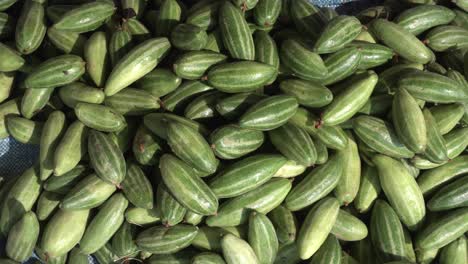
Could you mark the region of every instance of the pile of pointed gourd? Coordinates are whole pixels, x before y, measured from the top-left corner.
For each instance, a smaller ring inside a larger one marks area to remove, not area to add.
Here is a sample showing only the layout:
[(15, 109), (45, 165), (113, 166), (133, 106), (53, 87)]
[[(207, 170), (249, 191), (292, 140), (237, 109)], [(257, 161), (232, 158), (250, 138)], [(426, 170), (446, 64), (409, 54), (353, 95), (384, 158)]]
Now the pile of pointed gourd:
[(23, 173), (0, 182), (0, 233), (5, 239), (5, 254), (0, 264), (23, 262), (34, 253), (44, 262), (56, 264), (87, 264), (90, 254), (101, 264), (140, 262), (155, 264), (346, 264), (467, 263), (468, 199), (468, 75), (468, 4), (462, 0), (437, 4), (430, 0), (394, 0), (360, 11), (356, 16), (340, 15), (330, 8), (320, 8), (304, 0), (124, 0), (118, 1), (48, 0), (0, 0), (0, 139), (9, 136), (22, 143), (40, 145), (38, 161)]

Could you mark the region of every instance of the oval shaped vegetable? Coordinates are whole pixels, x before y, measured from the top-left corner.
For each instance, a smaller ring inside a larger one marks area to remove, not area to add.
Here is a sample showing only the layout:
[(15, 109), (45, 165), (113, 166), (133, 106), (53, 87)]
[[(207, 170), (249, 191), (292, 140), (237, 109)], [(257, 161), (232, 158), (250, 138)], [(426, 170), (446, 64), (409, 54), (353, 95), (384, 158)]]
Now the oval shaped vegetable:
[(286, 95), (275, 95), (262, 100), (250, 107), (239, 119), (239, 123), (240, 127), (261, 130), (271, 130), (279, 127), (287, 122), (295, 113), (298, 107), (298, 102), (294, 97)]
[(250, 61), (237, 61), (239, 62), (226, 63), (218, 65), (209, 70), (206, 78), (209, 84), (223, 92), (229, 93), (248, 92), (253, 91), (265, 85), (277, 72), (276, 68), (270, 65), (262, 63)]
[(298, 79), (287, 79), (280, 82), (280, 88), (283, 93), (296, 97), (300, 105), (308, 107), (317, 108), (325, 106), (332, 102), (333, 98), (333, 94), (328, 88), (317, 82)]
[(439, 26), (429, 31), (429, 32), (426, 36), (425, 42), (432, 50), (440, 52), (445, 51), (452, 49), (462, 49), (468, 47), (468, 30), (461, 27), (448, 25), (446, 26)]
[(58, 144), (54, 154), (54, 176), (60, 176), (70, 171), (78, 164), (81, 159), (87, 152), (87, 143), (88, 128), (84, 124), (79, 121), (76, 121), (70, 125), (65, 132), (62, 138)]
[(210, 67), (216, 64), (223, 62), (227, 59), (227, 56), (220, 53), (215, 52), (211, 51), (193, 51), (184, 54), (179, 57), (174, 63), (173, 67), (176, 74), (180, 77), (186, 79), (193, 80), (201, 78)]
[(136, 242), (140, 250), (141, 249), (150, 252), (154, 254), (168, 254), (176, 252), (184, 248), (188, 247), (197, 234), (199, 228), (189, 225), (185, 225), (181, 224), (171, 227), (166, 227), (158, 226), (147, 229), (140, 233), (137, 237)]
[(393, 99), (392, 110), (392, 118), (396, 133), (403, 143), (412, 151), (418, 153), (425, 151), (428, 141), (426, 129), (425, 117), (417, 102), (406, 89), (399, 89), (396, 93)]
[(171, 33), (171, 43), (177, 48), (181, 50), (201, 50), (206, 45), (208, 38), (206, 31), (199, 27), (195, 25), (187, 24), (181, 24), (176, 25)]
[(69, 191), (60, 204), (60, 208), (64, 210), (68, 210), (73, 211), (89, 209), (95, 208), (99, 206), (107, 200), (116, 190), (115, 185), (110, 184), (98, 178), (95, 174), (91, 174), (80, 181)]
[(79, 79), (85, 72), (85, 62), (79, 57), (75, 55), (62, 55), (48, 59), (39, 65), (30, 73), (28, 75), (24, 82), (25, 88), (49, 88), (61, 86), (71, 83)]
[(22, 117), (16, 116), (7, 116), (5, 120), (6, 120), (6, 124), (7, 130), (10, 136), (11, 136), (16, 140), (24, 144), (40, 144), (40, 139), (42, 132), (43, 127), (43, 123), (39, 122), (32, 121)]
[(87, 63), (86, 68), (87, 72), (90, 76), (94, 83), (98, 87), (103, 87), (109, 73), (109, 69), (110, 63), (108, 49), (108, 42), (105, 33), (100, 31), (96, 31), (98, 32), (93, 33), (87, 41), (84, 47), (84, 57)]
[(62, 136), (66, 129), (66, 118), (64, 113), (59, 111), (53, 111), (49, 116), (43, 127), (43, 133), (41, 133), (39, 162), (40, 166), (40, 177), (43, 181), (47, 179), (52, 173), (54, 169), (54, 154)]
[(218, 198), (227, 198), (239, 196), (260, 186), (272, 178), (279, 168), (285, 164), (287, 160), (282, 155), (265, 155), (259, 154), (241, 160), (233, 164), (217, 175), (216, 175), (214, 179), (210, 181), (209, 188), (215, 193)]
[(372, 34), (386, 45), (391, 48), (402, 57), (416, 63), (420, 63), (425, 64), (433, 60), (434, 56), (432, 52), (418, 39), (412, 34), (401, 26), (395, 23), (380, 18), (372, 21), (369, 27), (369, 29)]
[(321, 82), (325, 85), (330, 85), (345, 79), (350, 76), (356, 72), (359, 66), (360, 62), (362, 56), (357, 47), (347, 47), (336, 52), (327, 57), (324, 61), (324, 63), (327, 69), (327, 73), (324, 80)]
[(15, 40), (18, 51), (24, 54), (30, 54), (37, 50), (42, 42), (46, 33), (47, 28), (46, 23), (44, 6), (37, 1), (26, 1), (23, 5), (21, 12), (16, 24), (15, 35)]
[(136, 87), (150, 92), (153, 96), (157, 97), (161, 97), (177, 89), (181, 83), (182, 79), (174, 74), (173, 72), (167, 69), (159, 69), (157, 68), (144, 76), (135, 83)]
[(377, 83), (378, 77), (373, 71), (369, 71), (356, 78), (353, 78), (348, 84), (347, 88), (334, 97), (333, 101), (325, 109), (321, 117), (322, 122), (327, 125), (337, 125), (349, 119), (360, 110), (369, 99), (374, 88)]
[(15, 71), (21, 68), (25, 63), (25, 61), (15, 50), (8, 46), (2, 43), (0, 43), (0, 52), (2, 55), (2, 61), (0, 61), (0, 70), (6, 72)]
[(392, 126), (383, 120), (375, 117), (363, 115), (353, 119), (353, 125), (354, 131), (361, 140), (366, 143), (369, 147), (378, 152), (395, 158), (410, 158), (414, 156), (414, 153), (405, 146), (396, 135)]
[(263, 214), (252, 212), (249, 219), (249, 226), (248, 241), (256, 255), (260, 263), (273, 263), (275, 259), (278, 249), (279, 245), (275, 230), (273, 225), (271, 221)]
[(322, 264), (326, 263), (331, 264), (337, 264), (342, 262), (342, 254), (341, 247), (337, 238), (330, 234), (325, 241), (320, 247), (315, 254), (314, 254), (310, 263), (313, 264)]
[(104, 101), (105, 96), (103, 91), (99, 89), (92, 87), (80, 82), (75, 82), (68, 84), (59, 88), (58, 93), (60, 98), (64, 104), (71, 108), (75, 108), (78, 103), (81, 102), (89, 103), (100, 104)]
[(156, 199), (157, 203), (157, 207), (160, 213), (162, 223), (167, 227), (176, 225), (182, 222), (183, 218), (187, 211), (187, 209), (176, 200), (163, 183), (160, 183), (158, 186)]
[(274, 178), (261, 186), (247, 193), (229, 200), (221, 205), (216, 215), (209, 216), (206, 220), (206, 224), (209, 226), (222, 226), (220, 227), (236, 226), (244, 223), (248, 221), (248, 217), (251, 210), (255, 210), (261, 213), (266, 214), (281, 204), (291, 188), (291, 183), (289, 180), (281, 178)]
[(38, 220), (43, 221), (47, 219), (58, 207), (63, 197), (63, 195), (56, 193), (45, 191), (43, 191), (38, 200), (37, 205), (37, 210), (36, 208), (37, 216)]
[(429, 210), (434, 211), (442, 211), (466, 206), (468, 204), (468, 200), (466, 198), (468, 191), (468, 177), (465, 176), (447, 185), (442, 188), (427, 202), (427, 206)]
[(392, 158), (382, 155), (376, 155), (372, 159), (377, 168), (382, 189), (386, 195), (390, 203), (404, 224), (411, 230), (417, 229), (422, 223), (426, 212), (423, 195), (413, 176), (409, 174), (409, 173), (402, 163)]
[(245, 241), (231, 234), (227, 234), (221, 239), (221, 244), (224, 257), (228, 264), (236, 264), (247, 263), (256, 264), (260, 263), (254, 251), (250, 245)]
[(347, 44), (354, 40), (358, 36), (361, 31), (362, 26), (360, 22), (356, 17), (350, 16), (341, 15), (335, 17), (329, 21), (320, 34), (320, 35), (316, 42), (315, 42), (313, 50), (320, 54), (327, 53), (331, 53), (343, 48)]
[(151, 183), (146, 176), (143, 171), (139, 166), (134, 163), (129, 163), (127, 166), (127, 170), (126, 175), (124, 179), (121, 184), (122, 186), (122, 190), (128, 200), (134, 205), (141, 208), (152, 209), (153, 207), (153, 191)]
[(301, 79), (319, 81), (325, 78), (328, 72), (326, 65), (320, 56), (309, 49), (305, 45), (305, 44), (293, 39), (289, 39), (282, 42), (280, 51), (281, 63), (283, 64)]
[(368, 234), (367, 225), (359, 219), (348, 212), (340, 209), (338, 215), (331, 231), (330, 232), (337, 238), (344, 241), (358, 241), (364, 239)]
[(193, 169), (186, 163), (169, 154), (166, 154), (161, 157), (159, 166), (161, 170), (161, 174), (164, 182), (175, 198), (188, 209), (196, 213), (207, 215), (215, 214), (218, 208), (218, 201), (215, 195), (207, 185), (197, 176), (193, 173)]
[(210, 135), (210, 139), (211, 147), (216, 156), (223, 159), (235, 159), (243, 156), (256, 150), (263, 144), (264, 140), (264, 133), (260, 131), (256, 130), (242, 128), (236, 125), (227, 125), (217, 129)]
[(101, 105), (86, 103), (78, 103), (75, 108), (75, 113), (78, 118), (82, 123), (91, 128), (95, 129), (99, 131), (108, 132), (113, 132), (122, 130), (126, 126), (126, 122), (124, 117), (115, 110), (109, 107)]
[(224, 45), (229, 52), (232, 58), (243, 60), (254, 60), (255, 56), (255, 49), (252, 35), (243, 14), (240, 9), (235, 7), (230, 1), (226, 1), (220, 6), (219, 13), (219, 19), (218, 21)]
[(416, 238), (416, 247), (423, 249), (440, 248), (447, 245), (459, 237), (468, 230), (468, 208), (462, 208), (460, 209), (454, 210), (443, 215), (440, 218), (436, 219), (431, 223), (423, 228), (418, 234)]
[(140, 115), (154, 110), (160, 108), (159, 99), (155, 97), (148, 92), (139, 89), (131, 88), (127, 88), (111, 96), (109, 96), (105, 99), (104, 104), (112, 108), (119, 113), (127, 116)]
[(430, 72), (416, 71), (401, 77), (397, 84), (400, 89), (406, 89), (410, 94), (416, 98), (435, 103), (447, 103), (460, 102), (468, 98), (468, 92), (457, 82), (445, 76)]
[(88, 210), (67, 211), (63, 210), (59, 210), (49, 221), (45, 227), (44, 233), (42, 234), (41, 249), (51, 258), (63, 256), (71, 250), (74, 246), (78, 244), (84, 234), (90, 211)]
[(119, 186), (126, 176), (126, 163), (122, 153), (116, 143), (107, 135), (101, 132), (94, 130), (90, 130), (88, 137), (88, 151), (91, 164), (96, 174), (102, 179), (114, 185)]
[(391, 261), (406, 260), (405, 237), (403, 227), (394, 209), (385, 201), (381, 200), (377, 200), (373, 206), (370, 225), (370, 231), (372, 242), (378, 256), (385, 261)]
[(421, 5), (406, 10), (401, 13), (395, 18), (394, 22), (401, 26), (406, 30), (415, 35), (418, 35), (431, 28), (436, 26), (450, 23), (455, 17), (455, 12), (443, 6), (439, 5)]
[(354, 199), (358, 192), (360, 184), (361, 172), (361, 162), (359, 154), (357, 145), (352, 135), (348, 135), (348, 142), (347, 146), (343, 149), (338, 151), (337, 153), (340, 157), (342, 163), (343, 169), (342, 174), (334, 191), (334, 193), (340, 203), (346, 205), (350, 204)]
[(424, 109), (423, 112), (426, 126), (427, 134), (427, 147), (424, 153), (425, 157), (434, 162), (439, 163), (446, 162), (449, 158), (445, 140), (442, 136), (434, 119), (431, 113), (428, 109)]
[(300, 259), (308, 259), (316, 252), (325, 241), (329, 234), (338, 215), (339, 209), (339, 203), (337, 199), (330, 197), (322, 200), (309, 211), (299, 231), (297, 242)]
[(215, 172), (219, 162), (216, 158), (208, 143), (198, 131), (184, 124), (176, 122), (170, 122), (168, 125), (168, 144), (176, 155), (191, 166), (202, 171), (209, 173)]
[(99, 1), (81, 5), (65, 13), (53, 26), (60, 30), (64, 30), (76, 32), (80, 33), (94, 30), (104, 23), (111, 15), (115, 12), (116, 8), (111, 2), (105, 1)]
[(24, 261), (30, 257), (33, 252), (34, 247), (38, 239), (39, 235), (39, 222), (34, 212), (28, 212), (12, 227), (8, 235), (8, 238), (6, 242), (5, 250), (8, 257), (14, 260), (19, 262)]
[(133, 48), (126, 55), (122, 57), (114, 67), (107, 80), (105, 86), (104, 91), (107, 96), (111, 96), (123, 89), (153, 70), (159, 62), (167, 53), (170, 49), (171, 45), (167, 38), (154, 38), (146, 41)]
[(270, 140), (277, 150), (290, 160), (294, 160), (300, 164), (307, 166), (310, 166), (314, 164), (316, 160), (317, 154), (314, 144), (308, 133), (304, 130), (292, 124), (284, 124), (284, 125), (276, 129), (269, 131)]
[(128, 201), (121, 193), (117, 193), (108, 199), (102, 206), (87, 227), (85, 232), (80, 242), (80, 248), (83, 253), (88, 254), (94, 253), (107, 243), (116, 232), (123, 222), (124, 220), (124, 213), (128, 205)]

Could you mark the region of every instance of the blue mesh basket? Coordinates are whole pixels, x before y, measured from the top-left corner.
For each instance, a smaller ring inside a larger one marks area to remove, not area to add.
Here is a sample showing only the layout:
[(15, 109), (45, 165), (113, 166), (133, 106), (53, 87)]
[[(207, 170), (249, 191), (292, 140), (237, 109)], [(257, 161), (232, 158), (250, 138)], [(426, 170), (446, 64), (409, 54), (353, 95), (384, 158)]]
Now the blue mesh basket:
[[(0, 140), (0, 176), (5, 177), (13, 177), (20, 174), (35, 163), (38, 158), (39, 148), (37, 145), (26, 145), (19, 142), (10, 137), (2, 140)], [(321, 7), (327, 7), (334, 8), (339, 14), (355, 14), (359, 11), (367, 7), (376, 5), (382, 1), (380, 0), (310, 0), (315, 4)], [(25, 263), (32, 263), (37, 260), (37, 257), (33, 256)], [(97, 260), (90, 256), (89, 261), (90, 264), (97, 264)], [(4, 241), (0, 241), (0, 253), (2, 253), (4, 248)]]

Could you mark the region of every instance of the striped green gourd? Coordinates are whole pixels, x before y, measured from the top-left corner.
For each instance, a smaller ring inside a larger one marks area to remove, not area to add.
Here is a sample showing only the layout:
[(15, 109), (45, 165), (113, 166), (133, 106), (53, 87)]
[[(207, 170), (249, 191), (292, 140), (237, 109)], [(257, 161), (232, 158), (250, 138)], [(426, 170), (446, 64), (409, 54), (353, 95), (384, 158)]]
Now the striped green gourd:
[(114, 109), (119, 113), (126, 116), (140, 115), (159, 109), (160, 105), (159, 103), (159, 99), (148, 92), (140, 89), (132, 88), (127, 88), (122, 90), (111, 96), (105, 97), (104, 104)]
[(116, 186), (102, 180), (95, 174), (91, 174), (79, 181), (66, 195), (63, 199), (60, 205), (61, 209), (69, 211), (76, 211), (90, 209), (95, 208), (99, 206), (107, 200), (116, 190)]
[(106, 1), (98, 1), (80, 5), (77, 7), (72, 9), (64, 14), (53, 26), (54, 27), (60, 30), (65, 30), (80, 33), (91, 31), (95, 30), (104, 23), (107, 19), (113, 15), (116, 10), (116, 8), (112, 2)]
[(87, 167), (83, 165), (76, 165), (73, 169), (59, 177), (51, 177), (46, 180), (43, 187), (47, 191), (48, 191), (60, 194), (66, 194), (86, 173)]
[(168, 254), (177, 252), (184, 248), (188, 247), (197, 234), (198, 232), (198, 227), (187, 225), (180, 224), (172, 227), (155, 226), (145, 230), (138, 235), (136, 241), (139, 249), (144, 250), (150, 252), (154, 254)]
[(193, 51), (182, 54), (174, 63), (173, 66), (175, 74), (181, 78), (186, 79), (193, 80), (200, 79), (210, 67), (216, 64), (224, 62), (227, 58), (227, 56), (217, 52), (209, 51), (201, 50), (203, 51)]
[(155, 208), (151, 209), (147, 209), (135, 207), (131, 207), (126, 210), (125, 215), (126, 221), (132, 224), (137, 225), (143, 226), (159, 222), (160, 220), (160, 211)]
[(226, 1), (220, 6), (219, 13), (219, 21), (218, 21), (224, 45), (230, 54), (232, 58), (243, 60), (254, 60), (255, 56), (255, 49), (252, 35), (243, 14), (240, 9), (235, 7), (231, 2)]
[(280, 155), (272, 155), (261, 154), (257, 155), (254, 155), (238, 161), (234, 163), (219, 173), (210, 181), (209, 186), (211, 190), (215, 193), (218, 198), (226, 198), (235, 197), (241, 195), (257, 188), (272, 178), (277, 171), (286, 163), (287, 159)]
[(448, 25), (436, 27), (428, 32), (424, 41), (432, 50), (439, 52), (447, 51), (451, 49), (462, 49), (468, 47), (468, 30), (464, 28), (456, 26)]
[(13, 260), (20, 262), (27, 260), (33, 252), (34, 248), (39, 236), (39, 222), (34, 212), (29, 212), (24, 214), (14, 226), (10, 229), (6, 243), (5, 249), (7, 256)]
[[(225, 234), (221, 240), (221, 243), (223, 255), (227, 263), (234, 264), (249, 263), (256, 264), (260, 263), (258, 258), (251, 246), (248, 242), (231, 234)], [(243, 254), (239, 254), (240, 251)]]
[(212, 173), (215, 172), (219, 162), (216, 158), (208, 143), (198, 131), (184, 124), (176, 122), (170, 122), (168, 125), (168, 144), (177, 156), (195, 168), (208, 173)]
[(450, 9), (446, 7), (439, 5), (421, 5), (406, 10), (401, 13), (395, 18), (395, 22), (406, 30), (415, 35), (419, 35), (425, 31), (433, 27), (450, 23), (455, 17), (456, 13)]
[(215, 195), (211, 190), (198, 176), (194, 174), (193, 169), (188, 164), (169, 154), (166, 154), (161, 157), (159, 165), (163, 181), (177, 201), (183, 205), (188, 209), (198, 214), (209, 215), (216, 213), (218, 206), (218, 201)]
[(305, 44), (300, 41), (292, 39), (289, 39), (282, 42), (280, 50), (280, 56), (282, 65), (283, 64), (294, 73), (294, 74), (302, 79), (320, 81), (326, 77), (328, 72), (326, 65), (320, 56), (307, 47)]
[(373, 206), (370, 224), (370, 231), (373, 247), (374, 245), (377, 255), (384, 261), (392, 261), (405, 260), (406, 258), (405, 241), (403, 227), (396, 213), (388, 203), (382, 200), (377, 200)]
[[(54, 160), (54, 155), (59, 143), (61, 138), (66, 130), (66, 118), (64, 113), (60, 111), (53, 111), (49, 116), (43, 127), (43, 133), (41, 134), (40, 143), (39, 163), (40, 165), (40, 176), (41, 180), (45, 180), (50, 177), (55, 167)], [(37, 90), (43, 90), (42, 88)]]
[(58, 89), (58, 93), (60, 98), (65, 105), (71, 108), (75, 108), (79, 102), (89, 103), (100, 104), (104, 101), (105, 96), (103, 91), (99, 89), (89, 86), (81, 82), (74, 82), (63, 86)]
[(84, 124), (89, 127), (99, 131), (108, 132), (114, 132), (122, 130), (126, 126), (126, 122), (124, 117), (114, 109), (107, 106), (80, 102), (75, 107), (74, 111), (78, 119)]
[(106, 134), (95, 130), (90, 130), (88, 137), (88, 152), (91, 164), (96, 174), (102, 179), (114, 185), (119, 186), (126, 176), (126, 163), (122, 153), (116, 143)]
[(171, 45), (167, 38), (152, 38), (138, 45), (130, 50), (127, 54), (122, 57), (114, 67), (106, 81), (104, 91), (107, 96), (111, 96), (123, 89), (146, 74), (152, 71), (163, 57), (167, 54), (171, 46)]
[(252, 152), (259, 148), (263, 144), (264, 140), (264, 133), (260, 131), (242, 128), (236, 125), (227, 125), (219, 128), (212, 132), (210, 139), (211, 147), (216, 156), (223, 159), (234, 159), (239, 158)]
[(249, 226), (248, 241), (256, 255), (258, 257), (259, 263), (273, 263), (277, 254), (279, 244), (275, 229), (272, 223), (266, 215), (259, 213), (253, 211), (249, 218)]
[(122, 258), (135, 256), (139, 250), (135, 242), (136, 234), (137, 229), (136, 226), (124, 221), (120, 227), (114, 235), (111, 240), (112, 249), (117, 256)]
[(426, 212), (423, 195), (415, 179), (401, 162), (392, 158), (380, 154), (374, 156), (372, 160), (376, 166), (379, 174), (380, 183), (383, 191), (403, 223), (411, 230), (416, 230), (422, 223)]
[(428, 209), (432, 211), (443, 211), (452, 209), (466, 206), (468, 203), (464, 197), (468, 191), (468, 177), (465, 176), (458, 179), (449, 184), (446, 185), (436, 192), (427, 203)]
[(33, 121), (22, 117), (16, 116), (6, 116), (6, 125), (9, 135), (19, 142), (26, 144), (39, 144), (42, 132), (43, 126), (42, 122)]
[(18, 19), (16, 25), (15, 34), (15, 38), (16, 46), (18, 51), (24, 54), (30, 54), (37, 50), (41, 44), (45, 36), (47, 28), (46, 23), (44, 6), (37, 1), (25, 1), (22, 8)]
[(61, 86), (71, 83), (79, 79), (85, 72), (85, 63), (82, 58), (75, 55), (62, 55), (47, 60), (39, 65), (30, 73), (28, 75), (24, 82), (25, 88), (49, 88)]
[(129, 203), (122, 193), (117, 193), (108, 199), (102, 206), (88, 225), (84, 234), (80, 242), (80, 248), (83, 253), (88, 254), (94, 253), (107, 243), (117, 231), (124, 221), (124, 213)]
[(159, 14), (156, 20), (156, 25), (155, 30), (156, 36), (164, 37), (168, 37), (172, 31), (172, 30), (179, 22), (181, 20), (182, 10), (181, 6), (177, 0), (163, 0), (159, 9)]
[(341, 156), (337, 159), (341, 160), (343, 168), (342, 173), (337, 185), (334, 190), (334, 194), (340, 203), (346, 205), (350, 204), (355, 198), (359, 190), (361, 175), (361, 161), (360, 156), (358, 151), (358, 147), (354, 139), (350, 133), (348, 136), (348, 142), (347, 146), (343, 149), (338, 151), (336, 155)]
[(54, 154), (54, 176), (60, 176), (70, 171), (79, 163), (81, 159), (87, 152), (87, 144), (88, 128), (84, 124), (77, 120), (70, 125), (65, 132), (65, 133), (58, 144)]
[(270, 65), (258, 62), (248, 61), (236, 61), (238, 62), (224, 63), (216, 66), (210, 69), (205, 78), (209, 84), (221, 91), (228, 93), (251, 92), (267, 84), (276, 73), (277, 72), (276, 68)]
[(53, 46), (59, 50), (67, 54), (72, 54), (80, 56), (82, 55), (87, 41), (87, 39), (84, 35), (74, 32), (59, 30), (51, 26), (47, 31), (47, 35), (48, 39)]
[(174, 226), (182, 222), (187, 211), (185, 207), (177, 201), (164, 184), (165, 183), (160, 183), (157, 188), (156, 205), (160, 213), (161, 221), (165, 226)]
[(340, 15), (335, 17), (327, 22), (326, 26), (324, 27), (314, 45), (313, 50), (319, 54), (330, 53), (336, 52), (352, 41), (358, 36), (361, 31), (362, 26), (359, 20), (353, 16)]
[(21, 112), (24, 117), (30, 119), (39, 112), (47, 105), (54, 90), (54, 88), (45, 88), (43, 89), (26, 89), (22, 99), (21, 106)]
[(434, 54), (418, 39), (410, 32), (405, 29), (401, 26), (393, 22), (380, 18), (373, 21), (369, 26), (369, 30), (375, 37), (393, 50), (402, 57), (412, 62), (425, 64), (433, 60)]
[(449, 212), (432, 221), (418, 232), (416, 239), (416, 247), (424, 250), (443, 247), (449, 244), (465, 233), (468, 229), (468, 208), (461, 208)]
[(310, 263), (313, 264), (339, 264), (342, 262), (341, 257), (342, 253), (341, 246), (337, 238), (330, 234), (324, 242), (313, 256)]
[(276, 95), (261, 100), (249, 108), (239, 119), (239, 125), (244, 128), (255, 129), (265, 131), (272, 130), (285, 124), (296, 112), (298, 108), (298, 103), (296, 98), (288, 95)]
[(297, 241), (300, 258), (304, 260), (309, 258), (314, 255), (327, 238), (334, 224), (339, 212), (339, 203), (337, 199), (332, 197), (328, 197), (323, 199), (310, 209), (299, 231)]
[(61, 200), (64, 196), (61, 194), (45, 191), (43, 191), (38, 200), (37, 205), (36, 211), (38, 220), (43, 221), (47, 219), (57, 210)]
[(153, 207), (153, 191), (151, 183), (141, 168), (137, 164), (130, 162), (127, 166), (126, 176), (125, 177), (121, 184), (122, 186), (122, 190), (129, 202), (136, 206), (141, 208), (152, 209)]
[(283, 93), (296, 97), (300, 105), (308, 107), (317, 108), (325, 106), (332, 102), (333, 98), (332, 92), (326, 87), (318, 82), (313, 81), (309, 81), (298, 79), (287, 79), (280, 82), (280, 88)]
[(183, 108), (187, 103), (191, 99), (195, 96), (207, 91), (213, 90), (214, 88), (200, 81), (193, 80), (184, 82), (176, 89), (172, 92), (162, 98), (162, 107), (169, 111), (176, 111)]
[(180, 50), (184, 50), (193, 51), (200, 50), (204, 48), (208, 40), (207, 32), (203, 29), (195, 25), (182, 23), (175, 26), (171, 33), (170, 40), (171, 38), (171, 44), (175, 47)]
[(280, 205), (269, 213), (268, 217), (271, 221), (275, 229), (279, 244), (287, 244), (295, 241), (298, 229), (298, 225), (297, 220), (293, 212), (288, 209), (284, 206)]
[(136, 81), (135, 85), (136, 87), (150, 92), (153, 96), (157, 97), (161, 97), (175, 90), (179, 87), (182, 82), (182, 78), (178, 77), (171, 71), (167, 69), (159, 69), (157, 68), (144, 76), (140, 79)]
[(368, 234), (368, 230), (366, 224), (358, 218), (350, 213), (344, 210), (340, 209), (336, 220), (331, 232), (335, 237), (343, 241), (359, 241), (365, 238)]
[(105, 33), (106, 32), (98, 31), (91, 35), (85, 44), (84, 49), (84, 58), (87, 62), (86, 67), (87, 72), (97, 87), (103, 87), (108, 74), (110, 70), (110, 61), (108, 47), (108, 40)]
[(317, 157), (317, 153), (313, 142), (309, 134), (303, 129), (292, 124), (287, 123), (280, 127), (276, 129), (269, 131), (268, 134), (271, 142), (279, 152), (283, 154), (287, 158), (305, 166), (310, 166), (314, 165)]
[(206, 224), (209, 226), (219, 226), (223, 227), (236, 226), (247, 222), (250, 211), (255, 210), (260, 213), (267, 214), (282, 203), (292, 186), (289, 180), (281, 178), (273, 178), (268, 182), (261, 186), (247, 193), (229, 200), (221, 205), (216, 215), (209, 216), (206, 220)]

